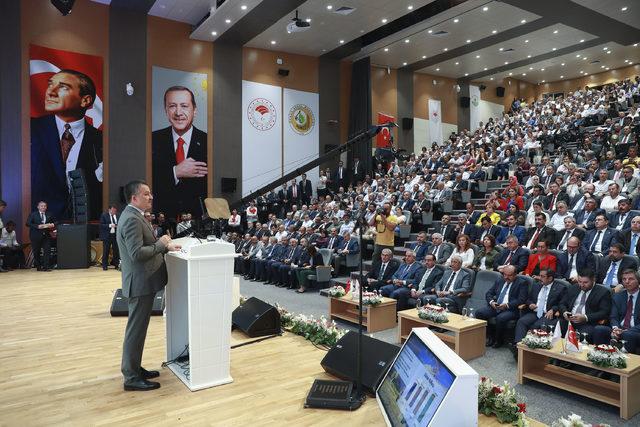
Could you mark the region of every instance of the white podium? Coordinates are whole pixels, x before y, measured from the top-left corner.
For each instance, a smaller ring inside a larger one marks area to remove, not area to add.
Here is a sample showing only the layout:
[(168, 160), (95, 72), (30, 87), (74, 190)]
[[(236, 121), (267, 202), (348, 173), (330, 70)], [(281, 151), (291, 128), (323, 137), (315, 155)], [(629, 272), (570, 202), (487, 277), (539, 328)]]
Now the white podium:
[(230, 374), (230, 342), (232, 309), (232, 292), (234, 257), (234, 245), (220, 240), (209, 241), (186, 237), (173, 241), (182, 245), (182, 251), (167, 253), (166, 260), (168, 275), (168, 283), (165, 290), (166, 314), (167, 361), (171, 361), (188, 352), (189, 358), (188, 363), (174, 363), (167, 365), (174, 373), (192, 391), (198, 390), (232, 382)]

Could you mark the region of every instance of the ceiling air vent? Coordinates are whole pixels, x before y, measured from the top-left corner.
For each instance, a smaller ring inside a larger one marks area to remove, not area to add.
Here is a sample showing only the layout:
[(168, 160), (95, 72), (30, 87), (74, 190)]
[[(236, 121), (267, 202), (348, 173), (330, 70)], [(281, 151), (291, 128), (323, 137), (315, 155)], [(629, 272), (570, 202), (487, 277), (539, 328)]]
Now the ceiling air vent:
[(343, 15), (348, 15), (355, 11), (355, 8), (351, 7), (343, 6), (336, 9), (335, 8), (335, 13)]
[(599, 60), (594, 60), (589, 63), (591, 64), (596, 64), (602, 62)]
[(436, 32), (435, 32), (430, 35), (432, 36), (439, 37), (443, 37), (449, 34), (447, 31), (441, 30)]
[(499, 52), (503, 54), (507, 53), (511, 53), (515, 51), (513, 48), (506, 48), (508, 49), (503, 49), (503, 50)]

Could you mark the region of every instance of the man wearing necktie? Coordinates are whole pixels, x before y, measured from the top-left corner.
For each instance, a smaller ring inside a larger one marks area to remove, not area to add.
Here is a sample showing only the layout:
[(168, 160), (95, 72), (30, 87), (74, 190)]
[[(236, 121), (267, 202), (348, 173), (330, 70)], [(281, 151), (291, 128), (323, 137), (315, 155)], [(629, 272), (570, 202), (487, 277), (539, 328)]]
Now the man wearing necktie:
[(369, 288), (378, 289), (383, 286), (387, 285), (391, 283), (391, 279), (399, 266), (398, 261), (393, 258), (393, 252), (389, 249), (382, 249), (380, 260), (374, 261), (370, 270), (367, 275), (367, 281)]
[(193, 92), (185, 86), (173, 86), (166, 89), (164, 96), (164, 110), (170, 126), (152, 132), (152, 163), (154, 196), (154, 210), (164, 212), (170, 218), (176, 218), (179, 212), (189, 212), (199, 217), (201, 212), (200, 199), (206, 197), (207, 191), (207, 133), (195, 127), (193, 123), (197, 113), (196, 101)]
[(620, 243), (622, 243), (624, 247), (624, 251), (626, 255), (636, 256), (640, 255), (640, 216), (634, 216), (630, 223), (630, 228), (620, 233)]
[(445, 271), (440, 279), (434, 286), (435, 291), (435, 295), (428, 295), (423, 298), (428, 304), (437, 304), (448, 307), (449, 311), (459, 314), (467, 299), (467, 294), (471, 291), (470, 274), (462, 268), (462, 258), (458, 255), (451, 256), (450, 268)]
[(611, 313), (609, 317), (609, 325), (596, 325), (593, 332), (593, 340), (594, 344), (609, 344), (611, 339), (615, 339), (619, 341), (625, 341), (625, 348), (631, 353), (639, 354), (640, 350), (640, 307), (639, 294), (640, 276), (637, 271), (631, 270), (625, 270), (622, 275), (622, 283), (625, 291), (614, 294), (612, 300)]
[(611, 244), (617, 242), (618, 232), (608, 226), (608, 219), (605, 214), (598, 214), (596, 217), (594, 222), (595, 228), (587, 233), (585, 238), (583, 244), (590, 252), (599, 253), (607, 253)]
[(622, 283), (622, 274), (625, 270), (638, 268), (637, 258), (625, 257), (624, 250), (624, 246), (620, 243), (615, 243), (610, 246), (608, 257), (607, 256), (600, 261), (596, 277), (597, 278), (597, 282), (614, 291), (619, 292), (623, 290)]
[[(56, 220), (47, 211), (47, 203), (41, 200), (37, 205), (37, 210), (30, 214), (26, 224), (29, 229), (29, 236), (31, 241), (34, 264), (38, 271), (50, 271), (50, 264), (49, 266), (51, 243), (51, 237), (50, 232), (55, 228)], [(42, 258), (40, 253), (42, 249)]]
[(570, 286), (560, 306), (561, 319), (560, 321), (563, 337), (566, 332), (569, 322), (571, 322), (576, 332), (588, 334), (587, 340), (592, 343), (592, 334), (595, 326), (600, 321), (609, 318), (611, 307), (611, 293), (605, 286), (595, 286), (595, 274), (591, 270), (585, 269), (579, 273), (577, 282), (579, 286)]
[(119, 256), (118, 247), (116, 239), (116, 233), (118, 220), (117, 211), (117, 207), (113, 204), (111, 204), (108, 210), (101, 215), (100, 222), (100, 238), (103, 242), (102, 265), (103, 270), (108, 270), (108, 265), (109, 253), (112, 248), (113, 251), (112, 264), (117, 268), (119, 264)]
[(389, 297), (397, 300), (397, 310), (404, 310), (407, 306), (407, 301), (410, 295), (410, 291), (414, 288), (417, 276), (420, 270), (420, 265), (415, 260), (415, 251), (407, 250), (405, 254), (405, 262), (401, 264), (392, 277), (392, 283), (384, 286), (379, 289), (382, 296)]
[(436, 261), (434, 255), (427, 253), (422, 264), (422, 273), (416, 278), (417, 286), (410, 291), (410, 297), (414, 299), (419, 299), (423, 302), (425, 302), (436, 297), (435, 292), (435, 285), (441, 278), (443, 274), (443, 269), (436, 267)]
[(528, 288), (526, 282), (522, 279), (517, 277), (515, 267), (511, 266), (507, 266), (502, 271), (502, 278), (496, 280), (492, 288), (487, 291), (485, 298), (488, 305), (477, 310), (477, 318), (485, 321), (495, 317), (495, 327), (487, 331), (487, 341), (486, 345), (498, 348), (503, 345), (504, 330), (508, 321), (517, 319), (518, 315), (518, 307), (526, 302)]

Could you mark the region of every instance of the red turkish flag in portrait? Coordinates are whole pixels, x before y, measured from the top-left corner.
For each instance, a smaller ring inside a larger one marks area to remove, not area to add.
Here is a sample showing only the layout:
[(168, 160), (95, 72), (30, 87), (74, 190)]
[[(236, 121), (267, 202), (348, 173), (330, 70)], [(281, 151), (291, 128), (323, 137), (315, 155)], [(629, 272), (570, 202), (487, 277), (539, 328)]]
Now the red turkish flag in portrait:
[[(383, 128), (378, 134), (376, 138), (376, 148), (384, 148), (390, 146), (390, 138), (392, 135), (392, 130), (389, 128)], [(378, 117), (377, 124), (384, 124), (390, 122), (395, 122), (395, 117), (382, 113), (378, 113)]]
[(576, 332), (571, 323), (569, 323), (569, 324), (566, 336), (566, 346), (568, 351), (580, 352), (579, 351), (579, 341)]
[(49, 78), (56, 73), (64, 69), (71, 69), (85, 74), (92, 80), (96, 88), (96, 98), (92, 107), (86, 113), (86, 118), (94, 127), (103, 130), (103, 102), (104, 98), (103, 79), (103, 62), (102, 57), (49, 48), (30, 44), (29, 62), (30, 76), (30, 118), (36, 118), (48, 114), (44, 109), (44, 100)]

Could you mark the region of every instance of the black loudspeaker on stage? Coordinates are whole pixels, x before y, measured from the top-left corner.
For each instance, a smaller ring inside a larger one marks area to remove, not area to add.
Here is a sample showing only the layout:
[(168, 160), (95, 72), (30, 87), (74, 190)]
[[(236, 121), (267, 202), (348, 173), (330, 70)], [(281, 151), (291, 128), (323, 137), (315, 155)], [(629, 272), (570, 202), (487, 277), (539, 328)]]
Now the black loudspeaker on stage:
[(87, 224), (62, 224), (58, 226), (57, 239), (57, 264), (59, 269), (71, 269), (88, 268), (90, 264), (90, 242)]
[[(115, 317), (122, 316), (128, 316), (128, 302), (127, 298), (122, 295), (122, 288), (116, 290), (114, 294), (111, 306), (110, 311), (111, 316)], [(151, 315), (156, 315), (160, 316), (163, 315), (164, 305), (164, 290), (159, 290), (156, 294), (153, 304)]]
[[(362, 354), (367, 356), (362, 358), (362, 383), (364, 390), (371, 394), (375, 394), (376, 389), (386, 372), (396, 356), (399, 350), (398, 346), (363, 335), (362, 338)], [(358, 332), (348, 331), (325, 356), (320, 364), (326, 372), (339, 378), (346, 380), (355, 381), (357, 377), (356, 366)]]
[(233, 326), (238, 328), (251, 337), (255, 337), (279, 334), (281, 333), (281, 320), (280, 315), (275, 307), (259, 299), (252, 297), (233, 311), (232, 316), (232, 322)]

